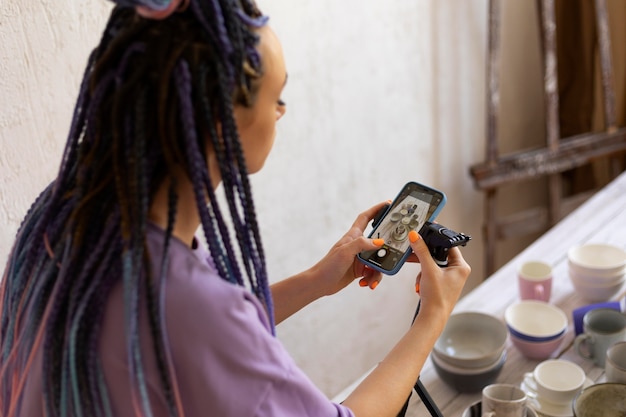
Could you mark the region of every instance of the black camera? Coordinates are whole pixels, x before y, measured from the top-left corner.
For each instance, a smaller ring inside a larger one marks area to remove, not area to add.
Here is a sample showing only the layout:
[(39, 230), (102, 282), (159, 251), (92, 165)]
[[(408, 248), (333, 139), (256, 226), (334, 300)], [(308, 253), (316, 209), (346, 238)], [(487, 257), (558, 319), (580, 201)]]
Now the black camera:
[(426, 222), (420, 230), (420, 234), (428, 247), (436, 263), (441, 266), (448, 266), (448, 253), (450, 249), (456, 246), (464, 246), (471, 240), (471, 236), (456, 232), (441, 225), (434, 223)]

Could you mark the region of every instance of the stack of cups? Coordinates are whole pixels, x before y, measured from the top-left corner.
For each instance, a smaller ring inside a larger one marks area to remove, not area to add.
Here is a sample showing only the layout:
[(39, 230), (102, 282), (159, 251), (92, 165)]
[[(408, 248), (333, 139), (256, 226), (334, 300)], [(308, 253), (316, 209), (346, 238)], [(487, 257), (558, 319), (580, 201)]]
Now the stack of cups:
[(549, 303), (551, 295), (552, 283), (552, 266), (542, 261), (533, 260), (521, 263), (517, 274), (520, 298), (521, 300), (509, 306), (505, 311), (505, 322), (508, 328), (511, 340), (515, 347), (525, 356), (532, 359), (545, 359), (549, 357), (560, 347), (565, 336), (568, 325), (568, 319), (564, 312), (556, 306)]
[(451, 315), (441, 335), (435, 344), (431, 353), (431, 358), (436, 372), (442, 380), (460, 392), (478, 392), (485, 386), (494, 382), (502, 369), (506, 360), (507, 329), (503, 322), (496, 317), (480, 312), (461, 312)]
[(577, 293), (586, 300), (593, 302), (607, 301), (617, 294), (624, 284), (626, 277), (626, 251), (619, 247), (608, 244), (595, 243), (582, 245), (571, 248), (568, 252), (568, 266), (570, 279)]
[(556, 306), (549, 303), (551, 296), (553, 273), (551, 265), (545, 262), (537, 260), (531, 260), (523, 263), (519, 266), (517, 273), (520, 301), (509, 306), (505, 311), (505, 319), (513, 345), (525, 356), (531, 359), (547, 359), (560, 347), (565, 337), (568, 325), (568, 319), (564, 312)]

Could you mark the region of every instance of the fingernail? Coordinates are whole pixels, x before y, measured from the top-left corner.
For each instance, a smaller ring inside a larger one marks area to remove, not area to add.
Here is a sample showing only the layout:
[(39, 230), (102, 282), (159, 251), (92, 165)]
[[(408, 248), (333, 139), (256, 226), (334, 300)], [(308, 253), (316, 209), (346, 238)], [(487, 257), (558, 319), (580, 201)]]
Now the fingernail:
[(413, 230), (411, 231), (410, 231), (408, 236), (410, 241), (411, 242), (413, 243), (419, 240), (420, 238), (420, 236), (418, 232), (414, 230)]
[(366, 278), (362, 278), (359, 282), (359, 284), (361, 287), (365, 287), (369, 285), (368, 284), (366, 280), (364, 279)]
[(384, 239), (378, 238), (371, 241), (377, 246), (383, 246), (385, 242), (384, 243)]
[(378, 281), (374, 281), (370, 286), (370, 287), (373, 291), (378, 285)]
[(415, 292), (418, 293), (420, 292), (420, 286), (418, 282), (415, 286)]

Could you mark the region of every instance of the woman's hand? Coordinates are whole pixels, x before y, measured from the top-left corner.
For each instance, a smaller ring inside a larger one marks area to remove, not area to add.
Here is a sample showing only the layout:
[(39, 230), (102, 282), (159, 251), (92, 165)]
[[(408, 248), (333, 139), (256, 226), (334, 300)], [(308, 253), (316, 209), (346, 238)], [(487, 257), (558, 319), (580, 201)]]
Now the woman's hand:
[(338, 292), (357, 278), (363, 277), (361, 286), (370, 286), (373, 290), (381, 279), (382, 274), (367, 267), (356, 259), (356, 255), (361, 251), (375, 249), (383, 244), (382, 240), (364, 238), (363, 233), (368, 224), (385, 203), (381, 203), (365, 211), (359, 215), (350, 229), (331, 249), (324, 258), (311, 268), (291, 277), (278, 282), (271, 286), (272, 295), (274, 300), (274, 317), (276, 324), (281, 322), (310, 303), (321, 297)]
[(343, 404), (351, 409), (356, 416), (362, 417), (377, 416), (375, 417), (396, 416), (405, 401), (421, 372), (422, 368), (454, 307), (459, 297), (466, 280), (470, 273), (470, 268), (463, 258), (458, 247), (452, 248), (449, 253), (449, 267), (440, 268), (433, 259), (426, 244), (416, 231), (410, 231), (409, 237), (416, 259), (421, 265), (421, 270), (416, 279), (416, 290), (421, 294), (421, 308), (413, 325), (388, 354), (345, 400)]
[(416, 292), (420, 292), (421, 300), (420, 314), (440, 313), (447, 319), (458, 299), (465, 283), (471, 271), (470, 267), (462, 256), (458, 247), (451, 248), (448, 254), (448, 267), (442, 268), (434, 261), (426, 244), (417, 232), (413, 231), (409, 233), (409, 238), (414, 255), (422, 266), (416, 278)]
[(317, 277), (316, 282), (322, 287), (325, 295), (333, 294), (344, 288), (357, 278), (361, 278), (360, 285), (374, 289), (382, 279), (381, 273), (368, 267), (357, 259), (356, 255), (362, 251), (376, 249), (385, 242), (381, 239), (370, 239), (362, 236), (368, 224), (387, 202), (382, 202), (359, 214), (349, 230), (311, 270)]

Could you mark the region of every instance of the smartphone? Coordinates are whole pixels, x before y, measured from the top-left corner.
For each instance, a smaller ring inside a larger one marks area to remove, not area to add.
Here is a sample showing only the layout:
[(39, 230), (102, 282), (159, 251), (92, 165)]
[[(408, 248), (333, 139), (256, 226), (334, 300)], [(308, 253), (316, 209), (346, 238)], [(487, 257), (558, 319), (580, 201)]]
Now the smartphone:
[(402, 189), (384, 213), (380, 220), (374, 219), (373, 228), (368, 238), (382, 238), (385, 242), (383, 246), (375, 250), (363, 251), (357, 255), (360, 261), (371, 267), (387, 275), (392, 275), (397, 273), (412, 251), (409, 242), (408, 235), (411, 230), (419, 231), (426, 222), (432, 222), (446, 203), (446, 197), (443, 192), (416, 182), (408, 182)]

